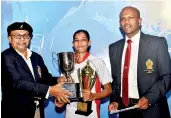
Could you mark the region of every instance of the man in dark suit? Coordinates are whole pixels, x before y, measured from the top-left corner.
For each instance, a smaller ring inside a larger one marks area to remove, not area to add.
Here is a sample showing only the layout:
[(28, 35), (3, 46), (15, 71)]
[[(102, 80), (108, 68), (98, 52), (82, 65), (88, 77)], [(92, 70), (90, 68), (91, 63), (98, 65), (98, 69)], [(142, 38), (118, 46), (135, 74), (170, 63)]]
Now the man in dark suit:
[(127, 111), (119, 113), (119, 118), (170, 118), (167, 100), (165, 96), (168, 91), (170, 90), (171, 86), (171, 60), (168, 51), (168, 47), (165, 37), (160, 37), (143, 34), (140, 30), (142, 20), (140, 17), (140, 13), (138, 9), (134, 7), (129, 6), (122, 9), (120, 16), (120, 25), (125, 35), (125, 38), (114, 43), (109, 46), (109, 54), (111, 66), (111, 70), (113, 79), (112, 87), (113, 91), (111, 95), (111, 102), (109, 106), (109, 111), (120, 109), (136, 105), (137, 109)]
[(7, 49), (1, 53), (2, 60), (1, 61), (2, 66), (1, 71), (1, 78), (2, 102), (1, 100), (2, 109), (1, 114), (2, 112), (2, 118), (34, 118), (35, 112), (37, 108), (35, 107), (40, 107), (40, 111), (41, 118), (44, 117), (43, 110), (44, 109), (43, 102), (44, 99), (51, 95), (57, 98), (59, 98), (65, 102), (69, 102), (68, 98), (66, 97), (71, 95), (71, 94), (63, 88), (61, 83), (57, 85), (57, 79), (53, 79), (51, 75), (48, 71), (47, 67), (46, 67), (42, 58), (40, 55), (28, 49), (32, 35), (33, 30), (31, 26), (25, 22), (16, 22), (10, 25), (9, 25), (7, 29), (9, 42), (10, 42), (10, 48)]

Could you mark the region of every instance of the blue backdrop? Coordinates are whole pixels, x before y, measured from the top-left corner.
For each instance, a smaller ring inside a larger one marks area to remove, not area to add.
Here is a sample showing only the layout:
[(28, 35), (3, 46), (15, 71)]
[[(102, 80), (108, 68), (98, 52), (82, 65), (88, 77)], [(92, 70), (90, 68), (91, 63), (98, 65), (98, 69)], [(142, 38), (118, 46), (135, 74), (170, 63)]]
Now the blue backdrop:
[[(12, 23), (18, 21), (25, 21), (32, 25), (34, 32), (34, 36), (31, 43), (31, 49), (37, 52), (42, 55), (47, 66), (49, 70), (54, 77), (60, 75), (56, 63), (54, 67), (52, 60), (52, 52), (72, 51), (72, 36), (75, 31), (79, 29), (85, 29), (89, 31), (91, 37), (92, 43), (91, 53), (92, 53), (102, 58), (106, 63), (110, 71), (108, 55), (108, 48), (109, 44), (114, 42), (122, 38), (121, 34), (119, 31), (119, 13), (124, 6), (131, 5), (136, 7), (140, 10), (143, 21), (142, 28), (143, 32), (160, 36), (165, 36), (167, 39), (170, 55), (171, 53), (171, 15), (169, 15), (171, 11), (171, 1), (169, 0), (165, 1), (161, 0), (154, 1), (140, 1), (134, 2), (129, 0), (119, 1), (92, 1), (87, 0), (75, 1), (50, 1), (52, 2), (44, 1), (20, 1), (2, 1), (1, 4), (1, 52), (8, 47), (7, 33), (6, 30), (7, 26)], [(65, 113), (56, 109), (52, 99), (48, 99), (45, 104), (45, 114), (46, 118), (63, 118)], [(108, 118), (108, 113), (107, 109), (108, 103), (108, 98), (103, 101), (101, 107), (101, 114), (102, 118)], [(170, 111), (171, 111), (171, 92), (167, 94)]]

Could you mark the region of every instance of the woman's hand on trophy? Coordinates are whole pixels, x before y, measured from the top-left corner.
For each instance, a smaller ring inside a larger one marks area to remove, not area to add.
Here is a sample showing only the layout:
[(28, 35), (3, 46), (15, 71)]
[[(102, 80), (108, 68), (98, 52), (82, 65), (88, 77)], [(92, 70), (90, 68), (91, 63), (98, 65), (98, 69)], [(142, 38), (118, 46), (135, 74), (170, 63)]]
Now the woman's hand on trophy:
[(69, 76), (67, 80), (66, 78), (66, 82), (69, 83), (75, 83), (73, 79), (72, 80), (72, 76), (70, 76), (70, 78)]
[(56, 98), (54, 102), (56, 106), (60, 108), (64, 106), (66, 104), (64, 103), (59, 102)]
[(94, 99), (94, 94), (89, 90), (91, 89), (84, 89), (83, 91), (82, 89), (83, 100), (86, 101), (93, 101)]
[(61, 76), (63, 77), (59, 77), (57, 80), (58, 83), (65, 83), (67, 81), (65, 76)]
[(63, 82), (66, 83), (74, 83), (74, 81), (70, 75), (68, 78), (64, 76), (63, 76), (57, 79), (58, 84), (59, 83)]

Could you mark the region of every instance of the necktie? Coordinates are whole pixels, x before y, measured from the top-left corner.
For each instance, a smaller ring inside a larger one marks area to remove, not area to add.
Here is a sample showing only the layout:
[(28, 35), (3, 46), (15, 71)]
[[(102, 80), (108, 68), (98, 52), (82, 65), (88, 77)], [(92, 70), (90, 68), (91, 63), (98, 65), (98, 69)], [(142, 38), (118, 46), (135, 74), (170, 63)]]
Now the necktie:
[(127, 47), (125, 55), (124, 68), (123, 72), (122, 87), (122, 101), (125, 106), (128, 106), (129, 104), (128, 89), (128, 76), (130, 63), (131, 49), (131, 45), (132, 41), (129, 39), (127, 42), (128, 46), (127, 44)]

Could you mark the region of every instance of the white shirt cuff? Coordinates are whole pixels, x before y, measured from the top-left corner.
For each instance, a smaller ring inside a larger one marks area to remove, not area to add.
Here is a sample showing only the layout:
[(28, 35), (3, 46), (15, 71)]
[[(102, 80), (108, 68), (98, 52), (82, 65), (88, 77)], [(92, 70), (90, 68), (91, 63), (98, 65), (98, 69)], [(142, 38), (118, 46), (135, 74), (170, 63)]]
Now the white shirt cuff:
[(49, 93), (50, 87), (49, 87), (46, 95), (45, 98), (48, 99), (49, 95)]

